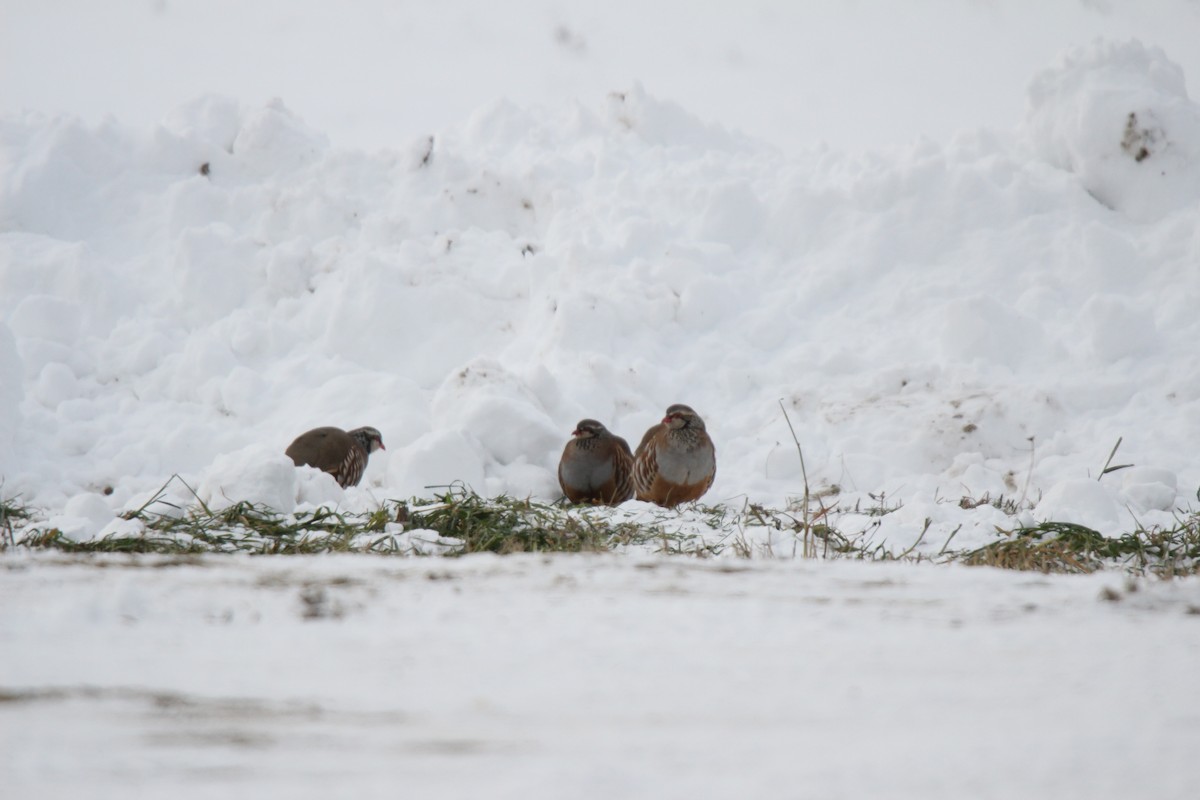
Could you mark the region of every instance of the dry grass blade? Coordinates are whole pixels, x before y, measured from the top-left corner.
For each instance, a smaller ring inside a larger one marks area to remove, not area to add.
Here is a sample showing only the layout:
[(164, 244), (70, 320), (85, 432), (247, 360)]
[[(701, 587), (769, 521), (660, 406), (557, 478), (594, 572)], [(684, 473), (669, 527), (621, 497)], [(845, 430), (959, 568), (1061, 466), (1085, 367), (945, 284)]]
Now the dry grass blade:
[(815, 543), (812, 530), (811, 511), (811, 493), (802, 448), (793, 425), (781, 398), (778, 402), (796, 447), (800, 462), (804, 492), (803, 501), (802, 554), (804, 558), (816, 558), (816, 553)]

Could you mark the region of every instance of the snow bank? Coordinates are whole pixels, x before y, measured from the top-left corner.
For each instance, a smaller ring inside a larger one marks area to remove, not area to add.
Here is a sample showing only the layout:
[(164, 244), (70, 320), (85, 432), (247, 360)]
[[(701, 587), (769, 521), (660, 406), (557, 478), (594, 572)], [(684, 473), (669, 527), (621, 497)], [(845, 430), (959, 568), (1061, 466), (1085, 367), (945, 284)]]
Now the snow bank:
[[(294, 467), (290, 458), (257, 444), (218, 457), (198, 487), (198, 496), (210, 509), (217, 510), (243, 502), (261, 504), (274, 509), (293, 509), (297, 501), (297, 474), (301, 471)], [(306, 468), (305, 472), (312, 474), (312, 468)]]
[(1200, 107), (1188, 98), (1183, 73), (1159, 48), (1145, 46), (1136, 41), (1117, 43), (1101, 41), (1091, 46), (1071, 50), (1056, 65), (1040, 73), (1031, 84), (1025, 130), (1036, 151), (1054, 166), (1077, 173), (1084, 188), (1104, 204), (1141, 221), (1155, 220), (1171, 212), (1194, 206), (1200, 199)]
[[(995, 520), (959, 507), (959, 496), (1003, 495), (1067, 515), (1081, 509), (1109, 528), (1161, 521), (1199, 485), (1200, 377), (1194, 365), (1200, 236), (1190, 214), (1194, 108), (1163, 54), (1135, 45), (1102, 45), (1070, 56), (1035, 81), (1026, 131), (1057, 170), (1000, 136), (984, 132), (864, 157), (823, 149), (790, 158), (635, 87), (587, 105), (540, 110), (493, 103), (457, 127), (377, 153), (338, 150), (278, 101), (255, 108), (208, 96), (183, 106), (150, 131), (26, 113), (0, 122), (0, 436), (5, 492), (98, 524), (97, 497), (114, 512), (142, 502), (177, 473), (211, 502), (247, 499), (281, 508), (335, 501), (353, 511), (459, 481), (485, 493), (554, 499), (556, 459), (579, 418), (596, 417), (633, 442), (674, 402), (687, 402), (705, 417), (721, 457), (710, 501), (784, 503), (801, 492), (799, 462), (779, 401), (798, 429), (811, 482), (852, 507), (883, 491), (899, 505), (887, 525), (914, 532), (933, 519), (932, 540), (964, 524), (958, 543), (993, 535)], [(296, 434), (318, 425), (379, 427), (388, 449), (373, 456), (361, 487), (339, 494), (294, 470), (281, 454)], [(1126, 487), (1119, 472), (1100, 481), (1111, 515), (1094, 489), (1078, 490), (1122, 436), (1121, 460), (1155, 472)], [(1121, 118), (1131, 110), (1167, 131), (1140, 162), (1121, 149)], [(1079, 189), (1079, 182), (1126, 214), (1116, 214)], [(1170, 191), (1149, 192), (1148, 167)]]

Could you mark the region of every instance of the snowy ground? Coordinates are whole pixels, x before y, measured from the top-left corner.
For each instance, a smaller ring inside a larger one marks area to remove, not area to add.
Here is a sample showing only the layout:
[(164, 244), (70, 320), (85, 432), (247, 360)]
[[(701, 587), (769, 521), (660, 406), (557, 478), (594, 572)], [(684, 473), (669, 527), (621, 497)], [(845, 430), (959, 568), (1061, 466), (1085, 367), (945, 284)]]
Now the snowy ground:
[[(716, 503), (794, 504), (803, 481), (781, 401), (803, 446), (809, 479), (849, 532), (869, 526), (891, 548), (984, 545), (1002, 528), (1048, 520), (1082, 523), (1108, 534), (1171, 524), (1198, 504), (1200, 428), (1200, 104), (1199, 4), (1190, 0), (1036, 3), (609, 3), (603, 12), (565, 3), (435, 5), (152, 2), (100, 5), (64, 1), (8, 4), (0, 30), (0, 499), (18, 498), (71, 538), (87, 540), (140, 524), (116, 519), (179, 474), (212, 506), (247, 498), (286, 511), (328, 501), (355, 512), (461, 480), (484, 494), (555, 499), (555, 461), (578, 418), (594, 416), (633, 441), (675, 401), (697, 408), (717, 443)], [(1196, 578), (1124, 588), (1121, 577), (1045, 578), (970, 570), (810, 562), (617, 558), (205, 560), (191, 567), (39, 557), (8, 550), (0, 561), (0, 778), (22, 796), (242, 794), (313, 797), (350, 783), (355, 794), (594, 796), (1189, 796), (1186, 764), (1196, 745)], [(352, 491), (291, 465), (281, 453), (298, 432), (322, 424), (378, 426), (387, 444)], [(1117, 441), (1120, 471), (1099, 475)], [(195, 502), (178, 481), (164, 500)], [(979, 500), (1006, 498), (1017, 515)], [(895, 508), (881, 518), (848, 509)]]
[(0, 614), (0, 724), (6, 797), (396, 797), (692, 798), (697, 797), (1084, 798), (1193, 797), (1191, 759), (1200, 741), (1199, 639), (1200, 585), (1189, 582), (1127, 584), (1116, 574), (1063, 578), (957, 567), (939, 569), (843, 562), (727, 563), (606, 557), (478, 557), (451, 561), (359, 557), (249, 559), (213, 556), (174, 567), (152, 560), (40, 558), (6, 558)]

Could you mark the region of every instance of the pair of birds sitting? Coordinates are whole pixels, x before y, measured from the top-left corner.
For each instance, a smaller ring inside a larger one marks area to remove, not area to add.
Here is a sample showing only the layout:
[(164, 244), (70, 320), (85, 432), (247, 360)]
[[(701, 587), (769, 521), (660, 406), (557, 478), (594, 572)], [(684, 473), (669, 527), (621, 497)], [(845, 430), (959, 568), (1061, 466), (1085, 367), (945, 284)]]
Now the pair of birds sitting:
[(633, 497), (668, 507), (699, 499), (711, 486), (715, 476), (715, 449), (701, 417), (689, 406), (677, 404), (668, 407), (662, 421), (647, 430), (635, 451), (631, 451), (625, 439), (612, 433), (601, 423), (592, 419), (581, 420), (563, 451), (558, 468), (558, 479), (563, 492), (572, 503), (619, 504)]
[[(564, 450), (557, 470), (562, 491), (572, 503), (618, 504), (633, 497), (667, 507), (698, 499), (711, 487), (715, 474), (715, 449), (702, 420), (689, 406), (678, 404), (670, 406), (661, 422), (647, 430), (636, 451), (631, 451), (626, 440), (610, 432), (602, 423), (591, 419), (580, 420)], [(344, 488), (359, 484), (371, 452), (385, 448), (379, 430), (368, 426), (345, 431), (335, 427), (319, 427), (301, 435), (285, 450), (296, 466), (312, 466), (330, 474)]]

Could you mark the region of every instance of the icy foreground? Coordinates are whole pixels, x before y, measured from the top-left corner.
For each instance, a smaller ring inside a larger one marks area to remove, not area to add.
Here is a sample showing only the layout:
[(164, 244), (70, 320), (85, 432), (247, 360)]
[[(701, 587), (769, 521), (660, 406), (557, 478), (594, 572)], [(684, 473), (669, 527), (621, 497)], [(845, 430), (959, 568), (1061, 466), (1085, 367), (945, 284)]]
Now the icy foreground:
[[(590, 107), (534, 111), (496, 104), (456, 128), (380, 153), (335, 150), (280, 104), (248, 109), (215, 97), (193, 101), (150, 132), (30, 114), (0, 122), (0, 492), (49, 509), (67, 534), (90, 539), (178, 473), (213, 505), (248, 498), (287, 511), (298, 503), (336, 502), (355, 510), (460, 480), (483, 494), (556, 498), (555, 462), (577, 419), (595, 416), (634, 442), (671, 402), (688, 402), (704, 416), (718, 446), (718, 476), (707, 501), (783, 503), (801, 491), (800, 465), (779, 402), (796, 423), (814, 488), (839, 487), (848, 506), (880, 492), (905, 507), (888, 517), (884, 534), (910, 538), (930, 518), (936, 539), (963, 524), (962, 545), (992, 535), (995, 509), (960, 510), (958, 497), (1006, 496), (1034, 505), (1033, 517), (1081, 522), (1105, 532), (1169, 523), (1200, 485), (1200, 375), (1194, 362), (1200, 300), (1200, 108), (1187, 97), (1180, 72), (1157, 48), (1105, 43), (1071, 53), (1031, 81), (1029, 113), (1016, 136), (966, 133), (944, 148), (928, 144), (860, 159), (825, 150), (789, 158), (634, 88)], [(323, 424), (379, 427), (389, 450), (373, 457), (363, 485), (344, 494), (321, 476), (293, 470), (281, 451), (298, 432)], [(1094, 480), (1119, 437), (1119, 460), (1137, 467)], [(195, 502), (177, 483), (173, 503)]]
[(1, 609), (0, 738), (6, 797), (331, 797), (548, 798), (835, 797), (946, 798), (985, 797), (1190, 798), (1196, 789), (1189, 764), (1199, 743), (1196, 623), (1200, 592), (1195, 581), (1127, 584), (1112, 574), (1053, 578), (993, 570), (831, 562), (745, 562), (735, 565), (676, 558), (489, 556), (437, 561), (356, 556), (313, 559), (209, 557), (172, 565), (169, 560), (70, 559), (7, 558)]

